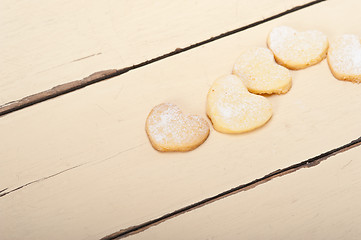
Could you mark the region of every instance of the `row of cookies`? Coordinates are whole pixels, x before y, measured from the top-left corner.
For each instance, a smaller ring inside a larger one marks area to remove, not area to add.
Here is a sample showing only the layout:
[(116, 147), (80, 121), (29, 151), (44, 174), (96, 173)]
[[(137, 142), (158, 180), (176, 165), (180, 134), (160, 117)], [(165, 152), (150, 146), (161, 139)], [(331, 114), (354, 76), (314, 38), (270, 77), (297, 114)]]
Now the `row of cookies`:
[[(289, 69), (294, 70), (302, 69), (318, 63), (328, 56), (328, 61), (331, 71), (336, 78), (356, 82), (361, 82), (361, 47), (359, 37), (352, 35), (344, 35), (337, 38), (329, 45), (326, 35), (318, 31), (298, 32), (290, 27), (283, 26), (272, 29), (267, 40), (268, 48), (252, 48), (243, 52), (234, 65), (232, 74), (217, 79), (210, 88), (207, 97), (207, 114), (211, 121), (215, 130), (224, 133), (239, 133), (250, 131), (263, 125), (272, 117), (272, 106), (266, 97), (256, 94), (282, 94), (288, 92), (292, 85), (292, 79)], [(185, 116), (175, 104), (163, 103), (153, 108), (146, 121), (146, 132), (153, 147), (159, 151), (188, 151), (196, 148), (206, 140), (210, 132), (208, 122), (204, 119), (195, 115)]]
[(361, 46), (360, 39), (357, 35), (347, 34), (341, 35), (336, 37), (329, 43), (326, 35), (319, 31), (312, 30), (314, 31), (299, 32), (289, 27), (283, 26), (274, 28), (268, 36), (267, 45), (272, 52), (277, 63), (292, 70), (299, 70), (311, 66), (320, 62), (327, 56), (328, 64), (331, 71), (336, 79), (349, 81), (359, 83), (361, 82)]

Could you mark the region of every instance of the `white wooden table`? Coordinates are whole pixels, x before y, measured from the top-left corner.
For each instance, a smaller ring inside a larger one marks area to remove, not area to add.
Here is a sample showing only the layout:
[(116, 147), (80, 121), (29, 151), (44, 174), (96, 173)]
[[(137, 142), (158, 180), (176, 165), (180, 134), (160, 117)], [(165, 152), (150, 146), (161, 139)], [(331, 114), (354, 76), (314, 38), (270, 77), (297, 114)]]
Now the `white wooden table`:
[[(330, 72), (326, 61), (304, 70), (292, 71), (293, 85), (288, 94), (268, 97), (273, 106), (274, 115), (268, 124), (253, 132), (237, 135), (220, 134), (212, 129), (208, 140), (194, 151), (183, 153), (159, 153), (151, 147), (144, 130), (145, 119), (153, 106), (163, 102), (174, 102), (187, 112), (204, 116), (207, 91), (215, 79), (231, 72), (233, 64), (242, 49), (257, 46), (266, 47), (267, 34), (275, 26), (288, 25), (300, 30), (317, 29), (332, 37), (345, 33), (361, 34), (360, 2), (356, 0), (330, 0), (317, 3), (305, 0), (217, 1), (74, 1), (4, 1), (0, 3), (1, 52), (0, 109), (11, 109), (0, 117), (0, 239), (113, 239), (125, 237), (135, 239), (358, 239), (361, 233), (361, 180), (359, 173), (361, 169), (361, 85), (336, 80)], [(105, 80), (92, 84), (87, 77), (93, 73), (110, 69), (93, 77), (97, 82), (100, 75)]]

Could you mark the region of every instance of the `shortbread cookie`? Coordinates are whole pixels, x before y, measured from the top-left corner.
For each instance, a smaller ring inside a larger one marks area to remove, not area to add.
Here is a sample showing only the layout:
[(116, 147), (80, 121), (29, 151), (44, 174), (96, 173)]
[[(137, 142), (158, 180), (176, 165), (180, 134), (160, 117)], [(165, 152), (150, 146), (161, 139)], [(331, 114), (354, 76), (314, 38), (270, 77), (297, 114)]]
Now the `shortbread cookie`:
[(358, 36), (354, 35), (341, 35), (330, 41), (330, 47), (328, 51), (328, 62), (330, 69), (332, 73), (337, 79), (342, 80), (350, 81), (354, 82), (359, 83), (361, 82), (361, 40)]
[(168, 151), (189, 151), (195, 149), (205, 141), (209, 134), (209, 125), (207, 121), (201, 117), (196, 115), (184, 115), (176, 105), (168, 103), (164, 103), (154, 107), (150, 113), (146, 121), (146, 131), (152, 145), (156, 150), (165, 152)]
[(290, 88), (292, 84), (291, 75), (288, 69), (279, 65), (275, 62), (274, 57), (272, 53), (269, 49), (265, 48), (253, 48), (243, 52), (238, 59), (235, 64), (233, 69), (233, 73), (241, 78), (250, 92), (258, 94), (271, 94), (275, 93), (277, 94), (286, 93)]
[(268, 37), (267, 43), (269, 48), (271, 49), (275, 56), (276, 61), (280, 64), (290, 69), (296, 70), (305, 68), (318, 63), (323, 60), (326, 56), (328, 47), (328, 40), (326, 35), (319, 31), (311, 30), (312, 31), (299, 32), (289, 27), (285, 26), (281, 26), (273, 29), (270, 33)]
[(263, 125), (272, 117), (272, 108), (270, 102), (265, 97), (253, 94), (247, 91), (247, 89), (241, 80), (235, 75), (227, 75), (215, 81), (208, 92), (207, 101), (207, 114), (211, 120), (215, 130), (224, 133), (240, 133), (250, 131)]

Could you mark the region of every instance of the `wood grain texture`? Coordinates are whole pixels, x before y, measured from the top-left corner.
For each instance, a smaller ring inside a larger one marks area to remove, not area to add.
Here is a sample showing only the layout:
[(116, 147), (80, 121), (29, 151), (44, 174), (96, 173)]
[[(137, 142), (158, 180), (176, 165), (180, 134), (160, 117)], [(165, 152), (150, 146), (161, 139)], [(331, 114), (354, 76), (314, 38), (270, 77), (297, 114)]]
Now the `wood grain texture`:
[(221, 1), (168, 1), (164, 0), (152, 2), (142, 0), (130, 1), (109, 0), (100, 2), (95, 0), (86, 1), (82, 0), (28, 1), (15, 2), (6, 0), (0, 2), (0, 29), (2, 33), (0, 37), (1, 64), (0, 105), (43, 91), (64, 83), (81, 79), (95, 72), (110, 69), (121, 69), (153, 58), (178, 48), (186, 47), (196, 42), (201, 41), (299, 5), (309, 2), (309, 0), (280, 0), (240, 1), (234, 0), (225, 2)]
[(162, 102), (172, 102), (180, 106), (186, 112), (205, 116), (205, 100), (208, 89), (217, 77), (231, 72), (233, 64), (241, 50), (253, 46), (265, 46), (267, 33), (275, 26), (286, 24), (301, 29), (319, 29), (331, 37), (346, 32), (361, 35), (360, 29), (355, 27), (361, 19), (357, 8), (358, 0), (347, 0), (341, 5), (336, 1), (331, 1), (314, 6), (259, 26), (139, 69), (107, 81), (0, 118), (0, 130), (3, 135), (0, 172), (2, 193), (14, 191), (0, 198), (0, 232), (5, 236), (1, 239), (21, 239), (25, 236), (29, 239), (97, 239), (121, 229), (147, 221), (241, 184), (347, 143), (360, 136), (360, 85), (336, 80), (329, 71), (326, 61), (310, 68), (292, 73), (294, 83), (290, 92), (285, 95), (269, 97), (274, 109), (274, 116), (268, 124), (256, 131), (240, 135), (227, 135), (212, 131), (207, 141), (196, 150), (188, 153), (164, 154), (158, 153), (151, 147), (144, 130), (145, 119), (152, 107)]
[(354, 240), (359, 239), (361, 232), (360, 226), (361, 222), (361, 180), (359, 176), (361, 168), (361, 147), (357, 147), (346, 152), (333, 156), (315, 167), (300, 170), (294, 173), (274, 179), (266, 184), (260, 185), (253, 189), (226, 198), (169, 220), (140, 233), (129, 237), (128, 240), (143, 239), (228, 239), (301, 239), (345, 239)]

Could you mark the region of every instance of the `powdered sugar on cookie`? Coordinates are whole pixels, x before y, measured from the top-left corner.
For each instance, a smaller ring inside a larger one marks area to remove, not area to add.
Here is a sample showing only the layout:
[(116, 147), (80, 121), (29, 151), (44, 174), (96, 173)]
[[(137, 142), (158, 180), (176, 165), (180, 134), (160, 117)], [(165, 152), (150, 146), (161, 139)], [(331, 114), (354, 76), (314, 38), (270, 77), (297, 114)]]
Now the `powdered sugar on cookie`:
[(337, 37), (333, 39), (330, 43), (330, 47), (328, 53), (328, 63), (332, 73), (338, 79), (342, 80), (346, 80), (359, 83), (361, 82), (361, 44), (360, 39), (357, 35), (346, 34)]
[(270, 33), (267, 40), (268, 46), (274, 54), (277, 62), (282, 65), (290, 69), (302, 69), (312, 65), (316, 64), (324, 59), (326, 55), (328, 47), (328, 40), (326, 35), (319, 31), (314, 30), (302, 32), (299, 32), (292, 28), (285, 26), (281, 26), (273, 29)]
[(241, 53), (233, 68), (233, 73), (241, 78), (250, 92), (260, 94), (270, 94), (277, 93), (275, 94), (286, 93), (290, 88), (292, 83), (291, 80), (291, 75), (288, 69), (279, 65), (274, 61), (274, 57), (272, 53), (268, 48), (252, 48)]
[(160, 151), (188, 151), (195, 148), (205, 141), (209, 133), (209, 125), (202, 117), (194, 115), (185, 116), (176, 105), (168, 103), (163, 103), (153, 108), (146, 121), (146, 130), (150, 140), (154, 148)]
[(235, 75), (228, 75), (216, 80), (213, 84), (208, 93), (207, 100), (207, 114), (211, 120), (214, 127), (217, 131), (225, 133), (240, 133), (250, 131), (263, 125), (272, 117), (272, 110), (271, 105), (265, 97), (253, 94), (247, 91), (241, 80)]

